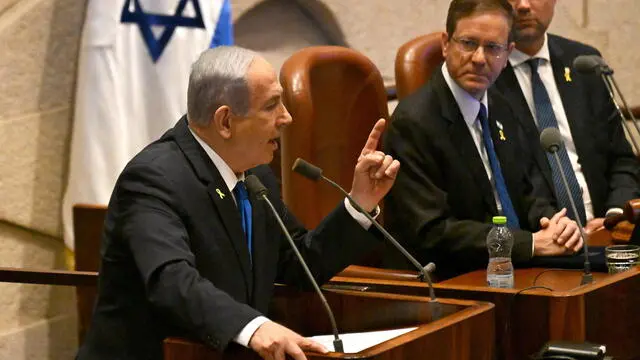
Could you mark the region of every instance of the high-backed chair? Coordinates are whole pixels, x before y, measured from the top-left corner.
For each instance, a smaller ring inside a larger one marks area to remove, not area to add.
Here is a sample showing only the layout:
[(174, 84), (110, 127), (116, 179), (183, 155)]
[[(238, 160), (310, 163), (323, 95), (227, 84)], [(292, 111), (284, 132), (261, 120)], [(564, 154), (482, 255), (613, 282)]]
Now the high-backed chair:
[(413, 39), (402, 45), (397, 52), (395, 62), (395, 72), (397, 96), (399, 100), (409, 95), (426, 83), (431, 76), (432, 72), (444, 61), (442, 54), (441, 40), (442, 32), (436, 32), (429, 34), (420, 36)]
[(375, 122), (380, 118), (388, 118), (386, 94), (381, 74), (373, 63), (361, 53), (347, 48), (331, 46), (307, 47), (295, 53), (284, 63), (280, 73), (280, 81), (284, 89), (284, 102), (293, 118), (293, 123), (285, 129), (282, 138), (282, 184), (284, 201), (305, 226), (313, 228), (344, 198), (339, 192), (323, 183), (317, 184), (291, 172), (291, 167), (296, 158), (300, 157), (322, 168), (325, 176), (329, 177), (349, 191), (352, 181), (354, 168), (358, 157)]

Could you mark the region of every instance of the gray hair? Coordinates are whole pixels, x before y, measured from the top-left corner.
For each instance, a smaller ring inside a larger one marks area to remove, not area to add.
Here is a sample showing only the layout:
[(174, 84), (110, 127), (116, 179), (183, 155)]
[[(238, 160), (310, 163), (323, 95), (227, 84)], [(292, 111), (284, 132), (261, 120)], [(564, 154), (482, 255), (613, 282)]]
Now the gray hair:
[(189, 121), (202, 125), (207, 125), (213, 113), (223, 105), (229, 106), (234, 114), (241, 116), (247, 115), (250, 105), (250, 97), (246, 74), (250, 65), (258, 54), (250, 50), (234, 46), (220, 46), (203, 52), (198, 59), (192, 66), (187, 93), (187, 113)]

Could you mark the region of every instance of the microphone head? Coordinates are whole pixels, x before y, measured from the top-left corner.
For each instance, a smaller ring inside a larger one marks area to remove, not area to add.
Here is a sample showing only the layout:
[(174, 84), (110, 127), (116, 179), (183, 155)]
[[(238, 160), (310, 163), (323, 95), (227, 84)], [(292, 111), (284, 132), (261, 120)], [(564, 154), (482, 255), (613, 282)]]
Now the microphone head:
[(600, 71), (600, 70), (608, 65), (605, 62), (600, 56), (594, 55), (580, 55), (575, 58), (573, 62), (573, 68), (578, 72), (587, 74)]
[(248, 175), (245, 179), (245, 184), (249, 192), (257, 198), (261, 198), (267, 194), (268, 192), (267, 188), (264, 186), (257, 176), (253, 175)]
[(436, 267), (436, 266), (433, 262), (429, 262), (424, 268), (428, 273), (433, 273), (435, 271)]
[(304, 160), (300, 158), (297, 158), (294, 163), (292, 169), (293, 171), (298, 173), (302, 175), (311, 180), (315, 181), (319, 180), (322, 176), (322, 169), (319, 168)]
[(543, 130), (540, 135), (540, 141), (541, 145), (546, 152), (554, 153), (558, 150), (563, 143), (562, 137), (558, 129), (554, 127), (550, 127)]

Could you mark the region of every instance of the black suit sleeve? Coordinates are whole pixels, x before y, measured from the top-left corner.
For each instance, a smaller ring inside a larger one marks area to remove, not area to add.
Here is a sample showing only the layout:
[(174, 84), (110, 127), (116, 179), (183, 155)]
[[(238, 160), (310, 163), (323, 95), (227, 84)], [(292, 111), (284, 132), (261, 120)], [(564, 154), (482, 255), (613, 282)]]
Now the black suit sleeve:
[(622, 208), (625, 202), (640, 197), (640, 166), (637, 159), (632, 150), (630, 145), (625, 136), (621, 118), (609, 96), (605, 87), (601, 81), (599, 86), (594, 88), (598, 92), (594, 98), (594, 103), (600, 103), (594, 108), (599, 109), (597, 121), (606, 121), (608, 138), (607, 166), (607, 177), (609, 181), (608, 195), (605, 202), (606, 210), (616, 207)]
[[(313, 230), (307, 230), (286, 207), (281, 198), (278, 184), (269, 167), (262, 166), (253, 171), (258, 175), (269, 190), (269, 198), (274, 205), (316, 280), (320, 284), (324, 283), (338, 272), (365, 255), (374, 248), (378, 238), (372, 231), (366, 231), (349, 213), (342, 202)], [(282, 283), (296, 285), (303, 288), (312, 288), (299, 262), (285, 237), (281, 235), (280, 248), (280, 256), (277, 281)]]
[(128, 167), (121, 177), (117, 189), (118, 208), (125, 209), (119, 222), (121, 238), (127, 241), (145, 287), (147, 299), (156, 310), (170, 318), (172, 322), (195, 336), (219, 349), (224, 348), (233, 337), (251, 320), (261, 314), (249, 306), (236, 301), (225, 292), (218, 289), (208, 280), (202, 277), (195, 267), (195, 257), (189, 246), (189, 237), (184, 224), (185, 219), (180, 217), (181, 210), (175, 202), (174, 187), (167, 178), (151, 166)]

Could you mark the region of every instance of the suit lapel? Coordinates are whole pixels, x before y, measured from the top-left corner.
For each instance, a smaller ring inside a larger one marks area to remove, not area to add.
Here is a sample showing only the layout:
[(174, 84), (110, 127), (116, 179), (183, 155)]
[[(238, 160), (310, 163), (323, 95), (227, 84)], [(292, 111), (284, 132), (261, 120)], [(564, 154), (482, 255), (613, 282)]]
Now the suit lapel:
[[(510, 184), (513, 181), (510, 175), (514, 173), (511, 169), (511, 167), (516, 165), (511, 162), (514, 158), (513, 150), (515, 148), (509, 144), (516, 139), (515, 134), (511, 133), (511, 128), (508, 126), (510, 119), (506, 118), (509, 114), (505, 113), (503, 105), (501, 103), (497, 103), (491, 95), (491, 91), (489, 91), (489, 124), (491, 131), (491, 135), (496, 153), (501, 165), (502, 174), (507, 186), (508, 191), (511, 189)], [(515, 198), (511, 196), (513, 200)]]
[(209, 196), (215, 207), (233, 248), (234, 249), (246, 283), (247, 295), (249, 299), (253, 281), (248, 248), (241, 222), (239, 213), (232, 196), (219, 172), (202, 148), (195, 139), (189, 130), (187, 123), (186, 117), (183, 117), (175, 127), (175, 135), (176, 141), (191, 164), (200, 180), (206, 185)]
[[(585, 114), (582, 110), (585, 106), (575, 106), (585, 101), (577, 90), (580, 86), (573, 81), (580, 81), (579, 77), (571, 75), (570, 71), (573, 59), (566, 59), (563, 51), (555, 42), (552, 35), (549, 35), (548, 41), (551, 63), (556, 84), (570, 128), (573, 140), (578, 154), (584, 154), (589, 152), (589, 145), (584, 142), (590, 137), (585, 136), (584, 120), (589, 118), (589, 114)], [(569, 78), (565, 76), (566, 69), (569, 69)], [(581, 163), (581, 158), (578, 156), (578, 162)]]
[(493, 189), (490, 183), (480, 155), (459, 108), (451, 91), (446, 83), (440, 69), (433, 76), (434, 87), (439, 96), (442, 113), (447, 122), (450, 139), (455, 144), (454, 148), (458, 151), (462, 160), (470, 172), (474, 183), (478, 185), (483, 200), (490, 209), (497, 214), (497, 209), (493, 195)]
[[(232, 195), (228, 190), (221, 176), (217, 174), (218, 179), (214, 179), (214, 181), (209, 184), (207, 188), (209, 196), (215, 205), (221, 218), (240, 264), (245, 278), (247, 282), (247, 295), (250, 300), (253, 279), (252, 275), (250, 257), (246, 239), (242, 225), (238, 209), (233, 199)], [(224, 196), (220, 196), (221, 192)]]
[[(540, 148), (539, 141), (539, 131), (537, 128), (535, 120), (527, 103), (512, 66), (509, 62), (507, 66), (502, 72), (499, 80), (496, 84), (497, 89), (506, 97), (512, 101), (512, 105), (517, 115), (516, 117), (525, 133), (526, 138), (531, 140), (529, 146), (536, 150)], [(550, 189), (554, 189), (554, 185), (551, 172), (547, 158), (543, 152), (539, 151), (533, 151), (534, 158), (544, 177)]]

